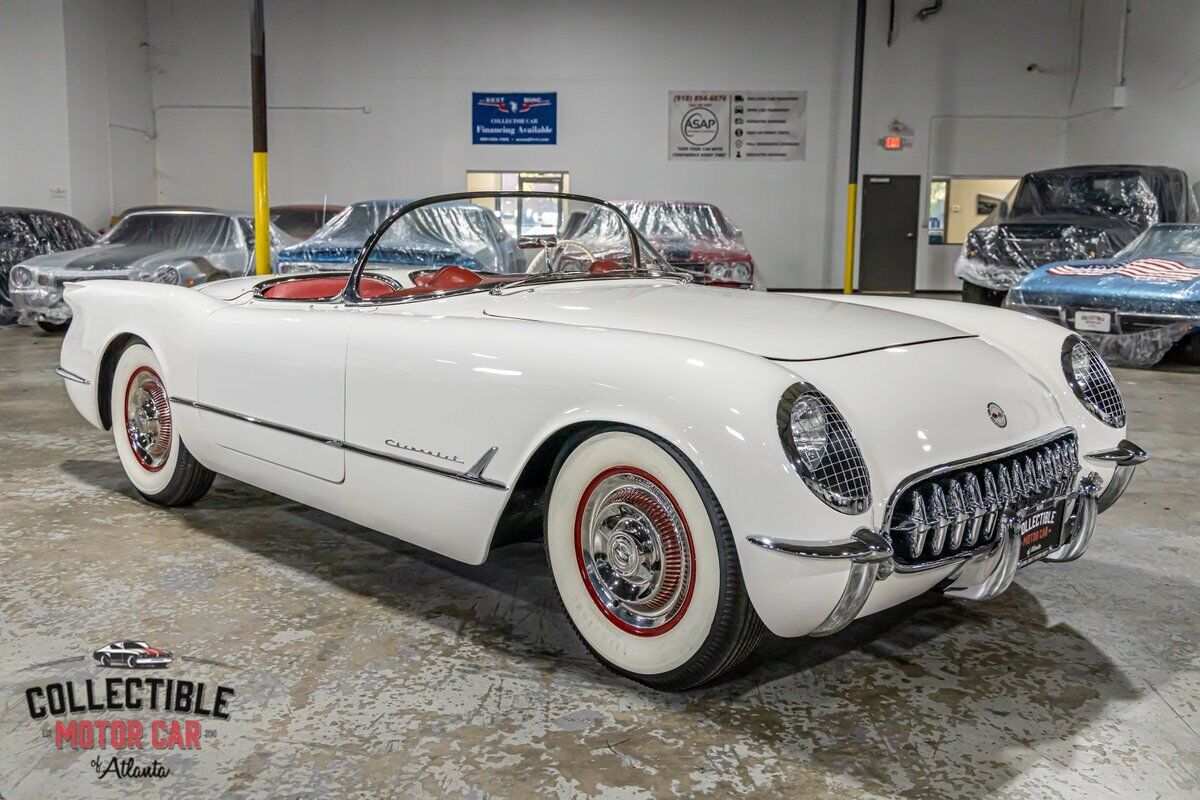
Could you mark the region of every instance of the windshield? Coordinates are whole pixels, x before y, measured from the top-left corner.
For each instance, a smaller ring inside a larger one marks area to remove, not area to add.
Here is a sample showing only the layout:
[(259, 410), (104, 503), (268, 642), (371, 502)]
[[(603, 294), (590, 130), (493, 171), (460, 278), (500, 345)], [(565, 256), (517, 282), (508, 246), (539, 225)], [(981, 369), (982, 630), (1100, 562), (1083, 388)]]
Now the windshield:
[[(432, 285), (436, 288), (467, 288), (487, 283), (529, 282), (567, 278), (612, 277), (673, 271), (643, 237), (631, 228), (619, 211), (597, 200), (566, 194), (501, 192), (458, 194), (412, 209), (395, 219), (355, 272), (360, 275), (369, 263), (374, 273), (380, 264), (404, 264), (430, 267), (413, 275), (416, 291)], [(505, 232), (498, 217), (502, 200), (515, 197), (528, 201), (550, 201), (564, 205), (557, 225), (515, 238)], [(352, 206), (341, 219), (330, 222), (329, 228), (340, 222), (344, 228), (356, 210)], [(440, 284), (446, 275), (458, 275), (453, 286)], [(478, 274), (481, 279), (462, 278), (463, 270)], [(578, 226), (578, 213), (594, 222)], [(363, 207), (360, 213), (365, 217), (374, 209)], [(461, 268), (458, 273), (444, 272), (448, 267)], [(422, 293), (410, 290), (404, 297)], [(363, 236), (356, 249), (369, 237)]]
[(137, 246), (150, 246), (162, 249), (192, 249), (209, 250), (232, 249), (239, 245), (235, 225), (231, 219), (223, 215), (199, 213), (145, 213), (126, 217), (100, 241), (104, 244), (115, 244)]
[(1200, 225), (1159, 225), (1151, 227), (1124, 249), (1115, 255), (1113, 260), (1126, 260), (1146, 258), (1188, 257), (1200, 258)]
[(1139, 227), (1148, 226), (1158, 219), (1158, 201), (1152, 189), (1140, 174), (1131, 172), (1095, 173), (1034, 173), (1023, 177), (1006, 200), (1012, 216), (1079, 215), (1099, 215), (1120, 217)]

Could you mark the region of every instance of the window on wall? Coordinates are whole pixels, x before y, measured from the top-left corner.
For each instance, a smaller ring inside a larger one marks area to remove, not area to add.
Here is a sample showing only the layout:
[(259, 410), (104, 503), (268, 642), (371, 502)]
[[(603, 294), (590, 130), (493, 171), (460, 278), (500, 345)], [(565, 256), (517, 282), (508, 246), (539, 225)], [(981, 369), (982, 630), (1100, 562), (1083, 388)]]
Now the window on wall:
[[(498, 214), (505, 229), (513, 236), (548, 234), (557, 233), (569, 216), (569, 209), (563, 200), (548, 198), (492, 198), (478, 201)], [(560, 193), (569, 192), (569, 173), (546, 171), (497, 172), (472, 170), (467, 172), (467, 191), (522, 191)]]
[(970, 231), (979, 224), (996, 208), (1002, 203), (1018, 181), (1018, 177), (933, 176), (930, 181), (928, 216), (929, 244), (961, 245)]

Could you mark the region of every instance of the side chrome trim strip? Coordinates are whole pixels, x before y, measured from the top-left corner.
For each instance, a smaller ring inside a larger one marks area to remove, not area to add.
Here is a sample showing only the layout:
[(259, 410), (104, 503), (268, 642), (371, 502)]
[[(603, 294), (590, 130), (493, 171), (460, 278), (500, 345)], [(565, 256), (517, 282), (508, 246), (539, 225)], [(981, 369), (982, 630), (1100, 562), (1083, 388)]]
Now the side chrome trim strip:
[(349, 443), (339, 439), (324, 436), (292, 427), (206, 404), (202, 402), (180, 397), (172, 396), (171, 401), (205, 411), (303, 438), (350, 452), (398, 464), (473, 484), (506, 491), (508, 486), (498, 481), (483, 477), (482, 473), (498, 450), (493, 446), (467, 472), (460, 472), (438, 465), (425, 463), (393, 454), (380, 452)]
[(883, 537), (868, 531), (873, 536), (857, 535), (850, 539), (829, 543), (816, 543), (760, 536), (748, 536), (747, 540), (765, 549), (802, 557), (822, 559), (851, 559), (867, 561), (881, 561), (892, 556), (892, 550), (889, 542)]
[(53, 370), (53, 373), (66, 380), (85, 385), (91, 385), (91, 381), (70, 371), (65, 369), (60, 365)]

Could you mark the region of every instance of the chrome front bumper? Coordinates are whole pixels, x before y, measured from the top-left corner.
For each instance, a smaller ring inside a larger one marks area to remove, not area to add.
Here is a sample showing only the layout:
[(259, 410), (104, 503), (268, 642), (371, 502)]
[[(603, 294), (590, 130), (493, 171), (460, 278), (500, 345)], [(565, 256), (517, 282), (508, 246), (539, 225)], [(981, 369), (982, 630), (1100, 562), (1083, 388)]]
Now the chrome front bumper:
[[(794, 557), (850, 561), (850, 566), (844, 590), (830, 613), (809, 635), (824, 636), (838, 632), (856, 618), (867, 602), (876, 583), (885, 580), (897, 570), (892, 542), (887, 534), (861, 527), (847, 540), (831, 543), (815, 543), (758, 536), (747, 537), (750, 542), (766, 549)], [(1040, 560), (1052, 563), (1066, 563), (1081, 557), (1090, 544), (1095, 528), (1097, 515), (1111, 506), (1125, 491), (1137, 466), (1149, 459), (1146, 451), (1127, 440), (1123, 440), (1115, 448), (1085, 455), (1085, 459), (1114, 464), (1116, 468), (1107, 486), (1096, 471), (1084, 474), (1066, 498), (1064, 530), (1065, 542)], [(950, 578), (953, 582), (945, 590), (946, 594), (963, 599), (988, 600), (1000, 595), (1010, 586), (1020, 565), (1021, 521), (1028, 508), (1006, 508), (1003, 513), (1002, 533), (985, 549), (963, 553)]]

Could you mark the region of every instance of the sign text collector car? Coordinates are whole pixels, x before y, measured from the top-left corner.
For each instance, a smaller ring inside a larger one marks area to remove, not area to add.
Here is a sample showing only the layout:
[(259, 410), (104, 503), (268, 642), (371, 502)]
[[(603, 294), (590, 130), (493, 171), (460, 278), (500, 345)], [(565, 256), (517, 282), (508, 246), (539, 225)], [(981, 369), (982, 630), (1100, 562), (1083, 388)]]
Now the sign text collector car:
[(1120, 496), (1145, 453), (1125, 439), (1125, 409), (1111, 372), (1085, 341), (1051, 324), (1007, 311), (931, 300), (779, 295), (697, 286), (661, 258), (617, 208), (601, 200), (561, 194), (570, 211), (600, 209), (614, 215), (623, 233), (623, 250), (580, 234), (521, 237), (518, 272), (372, 262), (373, 249), (397, 220), (431, 206), (465, 200), (497, 210), (504, 193), (443, 196), (409, 204), (390, 215), (363, 247), (352, 271), (234, 279), (190, 290), (146, 283), (95, 281), (67, 286), (66, 297), (78, 321), (64, 339), (60, 370), (74, 405), (91, 424), (112, 429), (126, 474), (145, 499), (167, 506), (197, 502), (221, 472), (465, 562), (481, 564), (496, 543), (543, 535), (553, 577), (568, 616), (586, 645), (606, 666), (654, 687), (679, 690), (712, 680), (749, 655), (767, 628), (780, 636), (823, 635), (938, 586), (957, 597), (984, 600), (1004, 592), (1023, 563), (1072, 561), (1086, 551), (1100, 513)]

